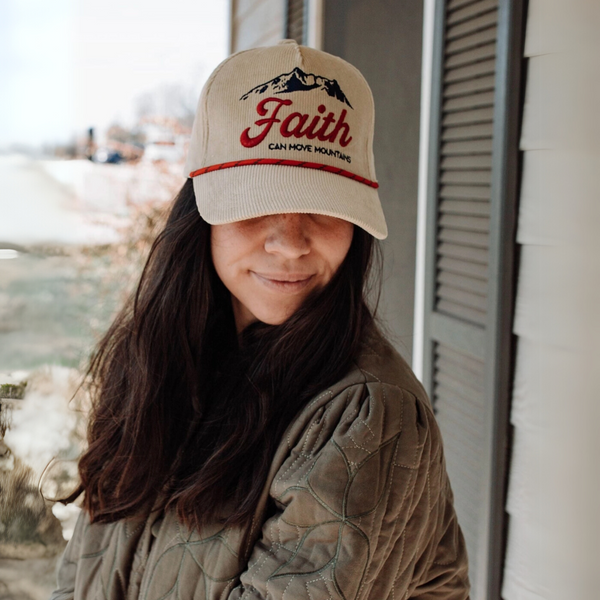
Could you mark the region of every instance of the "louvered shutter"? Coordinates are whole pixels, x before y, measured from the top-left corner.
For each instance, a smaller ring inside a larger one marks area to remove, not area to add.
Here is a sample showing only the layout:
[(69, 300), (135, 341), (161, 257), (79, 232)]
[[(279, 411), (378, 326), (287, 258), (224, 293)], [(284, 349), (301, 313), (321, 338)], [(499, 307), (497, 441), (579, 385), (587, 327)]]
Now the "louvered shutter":
[(299, 44), (306, 44), (306, 16), (308, 0), (287, 0), (286, 29), (286, 39), (294, 39)]
[(455, 496), (455, 507), (467, 542), (473, 600), (500, 598), (500, 581), (502, 565), (509, 390), (511, 375), (511, 326), (513, 295), (514, 231), (518, 153), (517, 147), (523, 2), (506, 0), (450, 0), (437, 2), (435, 33), (429, 168), (425, 311), (424, 377), (444, 439), (447, 465)]

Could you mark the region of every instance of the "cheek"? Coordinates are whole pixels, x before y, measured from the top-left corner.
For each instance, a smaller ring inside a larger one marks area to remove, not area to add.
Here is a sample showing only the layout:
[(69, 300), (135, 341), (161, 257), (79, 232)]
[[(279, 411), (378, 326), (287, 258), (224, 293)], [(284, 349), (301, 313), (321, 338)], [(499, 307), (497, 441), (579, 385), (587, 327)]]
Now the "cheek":
[(352, 242), (354, 230), (354, 225), (347, 222), (342, 222), (332, 233), (323, 249), (323, 255), (327, 258), (332, 276), (336, 272), (347, 255)]
[(232, 227), (223, 225), (211, 226), (211, 252), (213, 264), (219, 277), (228, 288), (235, 279), (240, 256), (243, 256), (244, 252), (243, 244)]
[(216, 230), (215, 226), (211, 226), (211, 253), (213, 264), (218, 275), (223, 281), (223, 272), (227, 270), (225, 267), (227, 260), (227, 246), (221, 236)]

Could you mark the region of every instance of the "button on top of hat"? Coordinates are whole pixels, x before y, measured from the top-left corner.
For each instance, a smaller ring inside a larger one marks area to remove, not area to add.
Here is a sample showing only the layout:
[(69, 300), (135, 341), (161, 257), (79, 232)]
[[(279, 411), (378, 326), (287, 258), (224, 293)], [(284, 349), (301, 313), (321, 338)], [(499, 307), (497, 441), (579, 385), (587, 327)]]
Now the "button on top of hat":
[(280, 40), (277, 45), (283, 45), (290, 44), (297, 45), (297, 41), (293, 39), (282, 39), (284, 40)]

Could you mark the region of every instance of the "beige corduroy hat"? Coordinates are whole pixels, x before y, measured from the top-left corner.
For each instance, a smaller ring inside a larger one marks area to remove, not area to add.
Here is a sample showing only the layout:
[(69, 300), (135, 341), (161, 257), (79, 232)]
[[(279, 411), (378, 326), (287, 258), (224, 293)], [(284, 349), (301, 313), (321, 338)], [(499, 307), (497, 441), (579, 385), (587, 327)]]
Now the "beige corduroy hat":
[(374, 123), (374, 103), (368, 83), (357, 69), (339, 57), (298, 44), (293, 40), (284, 40), (274, 46), (256, 48), (234, 54), (221, 63), (210, 76), (202, 91), (193, 128), (185, 174), (192, 178), (200, 215), (210, 224), (223, 224), (270, 214), (293, 212), (325, 214), (353, 222), (380, 240), (387, 236), (387, 228), (377, 190), (372, 146)]

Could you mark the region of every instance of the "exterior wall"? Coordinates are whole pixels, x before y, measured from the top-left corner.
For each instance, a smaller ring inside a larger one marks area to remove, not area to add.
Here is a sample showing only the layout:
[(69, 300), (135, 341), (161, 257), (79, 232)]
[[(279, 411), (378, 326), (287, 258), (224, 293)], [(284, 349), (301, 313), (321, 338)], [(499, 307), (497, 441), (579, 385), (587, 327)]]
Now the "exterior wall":
[(517, 337), (517, 358), (511, 419), (515, 429), (507, 505), (510, 516), (502, 598), (506, 600), (553, 600), (557, 598), (593, 598), (598, 596), (597, 576), (600, 559), (598, 547), (600, 490), (598, 471), (600, 406), (598, 400), (600, 387), (598, 338), (600, 319), (598, 310), (600, 261), (598, 190), (600, 186), (600, 145), (597, 126), (600, 83), (600, 43), (597, 33), (600, 23), (599, 3), (588, 0), (553, 1), (530, 0), (525, 49), (528, 64), (524, 114), (520, 145), (524, 155), (517, 239), (521, 253), (514, 330)]
[(411, 0), (340, 0), (336, 2), (324, 2), (323, 50), (342, 57), (357, 67), (364, 75), (372, 89), (375, 101), (375, 126), (374, 153), (380, 195), (391, 235), (382, 244), (384, 252), (384, 281), (380, 313), (397, 348), (407, 360), (411, 359), (413, 329), (419, 142), (423, 1)]
[(275, 44), (284, 36), (285, 4), (283, 0), (231, 0), (231, 20), (230, 49), (231, 53), (255, 47)]

